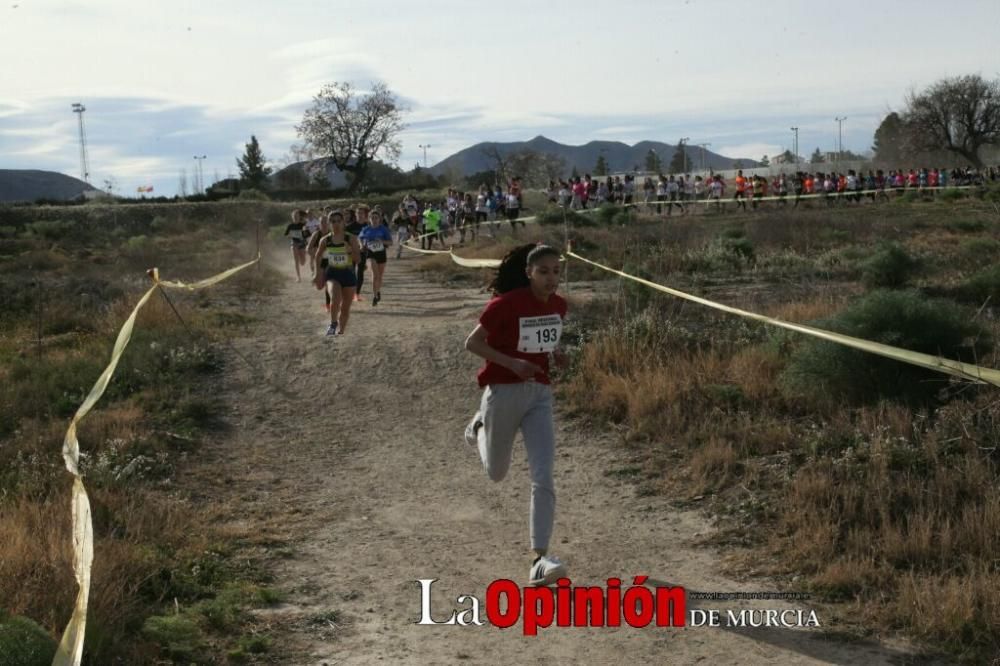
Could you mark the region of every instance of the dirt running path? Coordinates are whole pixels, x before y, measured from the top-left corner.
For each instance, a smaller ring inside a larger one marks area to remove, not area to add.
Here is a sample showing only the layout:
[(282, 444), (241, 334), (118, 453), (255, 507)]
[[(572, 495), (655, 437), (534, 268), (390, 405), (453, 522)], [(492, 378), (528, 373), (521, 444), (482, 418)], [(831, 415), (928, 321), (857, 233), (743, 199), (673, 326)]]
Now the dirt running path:
[[(290, 281), (247, 337), (233, 342), (251, 364), (233, 358), (218, 389), (233, 409), (225, 417), (234, 428), (231, 436), (210, 446), (191, 480), (212, 498), (227, 497), (238, 512), (229, 528), (256, 541), (274, 563), (276, 586), (288, 592), (286, 604), (260, 615), (261, 626), (275, 639), (271, 655), (288, 664), (452, 663), (527, 664), (705, 663), (710, 664), (886, 664), (907, 661), (904, 650), (830, 642), (805, 631), (785, 630), (548, 628), (533, 638), (521, 636), (521, 624), (509, 629), (415, 625), (421, 609), (417, 579), (435, 578), (435, 618), (448, 617), (460, 594), (473, 594), (483, 600), (488, 583), (499, 578), (527, 581), (529, 479), (522, 449), (517, 451), (508, 479), (498, 485), (489, 481), (461, 433), (480, 396), (473, 377), (479, 361), (461, 347), (487, 297), (477, 290), (429, 284), (415, 269), (419, 257), (389, 263), (382, 305), (355, 304), (347, 336), (326, 339), (322, 295), (307, 284)], [(574, 584), (600, 584), (609, 577), (620, 576), (628, 586), (636, 573), (698, 591), (774, 590), (762, 581), (738, 582), (719, 575), (718, 554), (691, 543), (712, 529), (702, 515), (669, 507), (668, 498), (638, 497), (632, 484), (604, 474), (629, 465), (628, 455), (602, 433), (584, 430), (557, 416), (557, 518), (552, 550), (568, 564)], [(750, 608), (748, 601), (701, 605), (706, 608)], [(756, 602), (756, 607), (799, 607), (775, 602)]]

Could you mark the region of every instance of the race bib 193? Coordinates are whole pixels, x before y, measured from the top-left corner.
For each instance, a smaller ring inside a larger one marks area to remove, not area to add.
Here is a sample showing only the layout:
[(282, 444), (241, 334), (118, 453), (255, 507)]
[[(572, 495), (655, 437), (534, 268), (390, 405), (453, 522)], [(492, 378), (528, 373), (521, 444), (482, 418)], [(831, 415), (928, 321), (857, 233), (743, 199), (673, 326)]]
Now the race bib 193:
[(519, 326), (518, 351), (526, 353), (548, 353), (554, 351), (560, 339), (562, 327), (562, 318), (558, 314), (536, 317), (519, 317)]

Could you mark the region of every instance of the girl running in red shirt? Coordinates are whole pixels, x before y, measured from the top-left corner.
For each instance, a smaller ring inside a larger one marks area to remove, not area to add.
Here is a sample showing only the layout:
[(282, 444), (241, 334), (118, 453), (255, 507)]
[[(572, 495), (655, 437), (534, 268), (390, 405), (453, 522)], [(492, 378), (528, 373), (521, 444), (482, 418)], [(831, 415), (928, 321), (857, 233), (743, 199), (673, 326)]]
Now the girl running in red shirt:
[(560, 274), (559, 251), (547, 245), (525, 245), (512, 250), (503, 260), (492, 286), (494, 294), (481, 315), (478, 324), (466, 340), (465, 348), (487, 361), (477, 374), (478, 384), (484, 389), (479, 409), (465, 430), (467, 444), (477, 449), (487, 475), (496, 482), (506, 477), (511, 461), (515, 436), (519, 429), (522, 433), (531, 475), (530, 536), (534, 557), (529, 574), (529, 584), (548, 585), (567, 575), (565, 565), (547, 552), (554, 520), (555, 496), (553, 478), (555, 443), (549, 367), (549, 355), (556, 352), (567, 310), (566, 301), (557, 294)]

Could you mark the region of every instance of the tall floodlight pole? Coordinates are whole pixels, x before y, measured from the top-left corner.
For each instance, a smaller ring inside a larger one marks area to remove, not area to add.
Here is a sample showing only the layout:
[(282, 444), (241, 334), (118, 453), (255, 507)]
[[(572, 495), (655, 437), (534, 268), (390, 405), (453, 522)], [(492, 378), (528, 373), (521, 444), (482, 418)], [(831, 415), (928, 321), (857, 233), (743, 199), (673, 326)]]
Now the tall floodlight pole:
[(89, 183), (89, 163), (86, 144), (86, 138), (83, 115), (87, 108), (82, 103), (73, 103), (71, 107), (74, 113), (78, 115), (81, 173), (81, 179)]
[(713, 145), (709, 142), (705, 142), (698, 144), (701, 148), (700, 161), (700, 169), (703, 173), (705, 170), (705, 148), (708, 146)]
[(799, 160), (799, 154), (798, 139), (799, 127), (792, 127), (790, 128), (794, 135), (793, 148), (796, 167), (796, 170), (798, 170)]
[(683, 166), (683, 171), (686, 175), (687, 171), (686, 143), (689, 141), (689, 137), (683, 137), (679, 142), (682, 150)]
[(847, 117), (836, 117), (835, 120), (838, 124), (838, 166), (843, 157), (842, 154), (843, 153), (842, 146), (842, 129), (843, 121), (847, 119)]
[(197, 175), (198, 185), (197, 185), (199, 194), (204, 193), (203, 183), (203, 179), (202, 162), (207, 157), (206, 155), (198, 156), (197, 155), (193, 157), (197, 162)]
[(423, 163), (425, 170), (427, 167), (427, 148), (433, 147), (430, 145), (421, 144), (417, 147), (423, 149)]

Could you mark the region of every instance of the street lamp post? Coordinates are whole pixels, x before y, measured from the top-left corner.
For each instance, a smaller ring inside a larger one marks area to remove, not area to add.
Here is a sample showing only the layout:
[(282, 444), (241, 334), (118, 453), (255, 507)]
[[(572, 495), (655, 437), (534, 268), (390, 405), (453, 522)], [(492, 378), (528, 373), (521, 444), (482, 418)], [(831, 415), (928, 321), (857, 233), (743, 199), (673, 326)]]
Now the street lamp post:
[(202, 162), (207, 157), (206, 155), (198, 156), (197, 155), (192, 157), (197, 161), (197, 172), (198, 190), (199, 194), (204, 193), (203, 183), (203, 179)]
[(794, 135), (793, 148), (796, 167), (796, 171), (798, 171), (799, 159), (799, 152), (798, 137), (799, 127), (790, 127), (791, 131), (793, 131)]
[(708, 146), (713, 145), (709, 142), (705, 142), (698, 144), (701, 148), (700, 161), (700, 169), (703, 173), (705, 170), (705, 148)]
[(73, 103), (71, 106), (73, 113), (78, 114), (81, 173), (81, 179), (85, 182), (89, 183), (89, 163), (87, 152), (83, 113), (86, 111), (86, 107), (80, 103)]
[(838, 124), (838, 166), (843, 158), (842, 153), (843, 153), (842, 146), (842, 129), (843, 121), (847, 119), (847, 117), (836, 117), (835, 120)]
[(427, 148), (432, 147), (431, 145), (420, 144), (418, 147), (423, 149), (423, 165), (426, 170), (427, 167), (427, 156), (426, 154)]
[(685, 137), (680, 139), (679, 143), (682, 151), (683, 165), (683, 171), (686, 175), (687, 171), (687, 164), (686, 149), (685, 144), (689, 141), (689, 137)]

